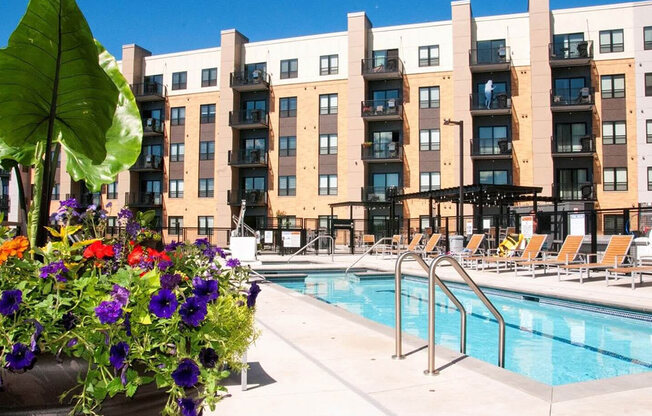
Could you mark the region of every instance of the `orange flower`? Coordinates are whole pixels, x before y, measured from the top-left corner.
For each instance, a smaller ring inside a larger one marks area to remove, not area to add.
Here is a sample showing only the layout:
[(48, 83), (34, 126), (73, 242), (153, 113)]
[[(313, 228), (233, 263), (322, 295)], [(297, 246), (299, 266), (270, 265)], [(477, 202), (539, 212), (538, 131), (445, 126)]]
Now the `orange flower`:
[(5, 241), (0, 247), (0, 264), (2, 264), (10, 257), (14, 256), (19, 258), (23, 258), (23, 253), (28, 249), (29, 243), (27, 238), (23, 236), (19, 236), (11, 240)]

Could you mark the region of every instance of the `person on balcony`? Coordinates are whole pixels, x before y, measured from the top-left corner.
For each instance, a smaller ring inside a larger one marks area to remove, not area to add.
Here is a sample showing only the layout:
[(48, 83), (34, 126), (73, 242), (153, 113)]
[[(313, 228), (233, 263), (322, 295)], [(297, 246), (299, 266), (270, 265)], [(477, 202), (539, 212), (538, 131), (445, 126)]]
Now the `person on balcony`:
[(490, 78), (485, 85), (485, 105), (487, 109), (490, 109), (491, 105), (493, 92), (494, 88), (492, 80)]

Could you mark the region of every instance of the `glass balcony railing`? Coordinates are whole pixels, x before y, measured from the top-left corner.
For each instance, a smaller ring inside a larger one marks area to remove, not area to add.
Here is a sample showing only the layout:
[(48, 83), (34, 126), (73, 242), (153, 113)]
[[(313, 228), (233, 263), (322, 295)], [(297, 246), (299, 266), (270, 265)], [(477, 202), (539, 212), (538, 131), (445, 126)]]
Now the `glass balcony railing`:
[(469, 51), (470, 59), (469, 63), (471, 67), (482, 66), (509, 66), (511, 62), (511, 51), (509, 46), (501, 46), (499, 47), (490, 48), (472, 49)]
[(577, 200), (594, 200), (595, 198), (594, 186), (591, 182), (565, 183), (553, 183), (553, 195), (562, 200), (572, 201)]
[(134, 192), (130, 192), (125, 194), (125, 205), (133, 207), (153, 207), (162, 205), (162, 193), (158, 192), (142, 192), (138, 193)]
[(247, 206), (263, 206), (267, 204), (267, 190), (241, 190), (237, 191), (227, 190), (227, 201), (229, 205), (241, 205), (242, 201), (245, 200)]
[(131, 88), (134, 95), (137, 100), (146, 101), (150, 101), (164, 99), (167, 94), (167, 89), (163, 84), (156, 82), (150, 82), (146, 83), (131, 84)]
[(549, 54), (551, 62), (554, 61), (564, 61), (568, 62), (574, 60), (589, 60), (593, 58), (593, 42), (590, 40), (573, 40), (571, 41), (552, 43), (549, 44)]
[(492, 94), (488, 100), (485, 95), (473, 94), (470, 95), (470, 109), (475, 112), (488, 112), (486, 113), (504, 112), (508, 113), (511, 111), (512, 103), (510, 94), (503, 92)]
[(372, 79), (394, 79), (403, 77), (404, 70), (403, 63), (399, 57), (377, 57), (376, 58), (364, 59), (362, 61), (362, 74), (365, 78)]
[(471, 156), (497, 156), (499, 155), (512, 156), (512, 143), (510, 139), (506, 138), (491, 138), (487, 139), (481, 138), (476, 138), (471, 141)]
[(156, 135), (163, 134), (163, 120), (155, 118), (143, 118), (143, 132), (145, 136), (152, 135)]
[(159, 171), (163, 169), (163, 161), (162, 157), (158, 155), (146, 154), (141, 154), (134, 165), (129, 169), (135, 171)]
[(366, 202), (388, 202), (394, 196), (403, 194), (403, 187), (395, 186), (368, 186), (362, 188), (362, 200)]
[(362, 160), (367, 161), (402, 161), (403, 155), (403, 145), (397, 142), (381, 143), (365, 142), (362, 146)]
[(262, 109), (255, 109), (253, 110), (245, 110), (237, 112), (229, 112), (229, 125), (232, 127), (241, 129), (252, 128), (263, 128), (269, 126), (269, 115), (267, 111)]
[(238, 152), (228, 151), (228, 164), (234, 166), (267, 166), (268, 154), (264, 149), (245, 149)]
[(558, 88), (550, 91), (551, 99), (551, 106), (554, 109), (564, 109), (562, 108), (574, 109), (577, 107), (582, 107), (586, 106), (589, 110), (595, 103), (594, 99), (595, 97), (595, 92), (593, 88), (587, 87), (583, 87), (579, 88)]
[(244, 71), (232, 72), (230, 75), (230, 87), (237, 90), (245, 91), (264, 90), (268, 89), (271, 81), (270, 75), (261, 69), (250, 71)]
[(592, 154), (595, 153), (595, 145), (596, 139), (595, 135), (584, 135), (586, 136), (564, 137), (551, 137), (552, 154), (563, 155)]
[(393, 98), (392, 99), (376, 100), (368, 100), (361, 102), (361, 116), (364, 118), (376, 120), (389, 120), (394, 119), (398, 120), (402, 119), (403, 111), (403, 99)]

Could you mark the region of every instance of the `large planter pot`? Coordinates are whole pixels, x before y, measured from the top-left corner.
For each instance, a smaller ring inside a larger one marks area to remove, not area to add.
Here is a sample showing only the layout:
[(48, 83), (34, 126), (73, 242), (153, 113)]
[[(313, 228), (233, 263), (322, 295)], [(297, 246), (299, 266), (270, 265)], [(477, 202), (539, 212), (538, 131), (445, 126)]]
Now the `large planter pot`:
[[(0, 391), (0, 415), (7, 416), (30, 416), (34, 415), (45, 416), (65, 416), (74, 408), (70, 404), (70, 397), (66, 398), (62, 404), (59, 400), (60, 395), (77, 385), (77, 375), (86, 373), (87, 364), (84, 360), (65, 358), (63, 363), (58, 363), (52, 355), (46, 354), (38, 357), (33, 369), (19, 374), (0, 369), (2, 384)], [(141, 386), (131, 399), (122, 394), (106, 399), (98, 413), (107, 416), (130, 416), (159, 415), (166, 404), (169, 395), (164, 391), (157, 389), (154, 382), (145, 386)]]

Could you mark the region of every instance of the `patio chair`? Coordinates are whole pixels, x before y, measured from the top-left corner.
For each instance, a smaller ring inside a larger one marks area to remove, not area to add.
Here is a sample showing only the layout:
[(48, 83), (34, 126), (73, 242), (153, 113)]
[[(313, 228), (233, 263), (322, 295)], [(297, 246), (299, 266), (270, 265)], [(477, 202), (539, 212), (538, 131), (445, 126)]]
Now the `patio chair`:
[(470, 238), (466, 246), (462, 252), (454, 254), (454, 256), (463, 266), (466, 259), (467, 260), (473, 258), (480, 258), (483, 256), (476, 256), (476, 253), (479, 252), (484, 253), (483, 249), (480, 248), (485, 238), (485, 234), (473, 234)]
[(522, 252), (520, 256), (514, 257), (486, 256), (482, 258), (482, 269), (484, 270), (486, 264), (496, 263), (496, 272), (500, 272), (500, 265), (505, 264), (505, 270), (507, 270), (512, 263), (532, 261), (537, 258), (548, 236), (547, 234), (534, 234), (531, 238), (528, 244)]
[(584, 237), (583, 235), (568, 235), (559, 251), (548, 259), (548, 256), (556, 253), (548, 252), (544, 252), (544, 257), (542, 260), (538, 260), (514, 263), (514, 272), (516, 276), (519, 269), (530, 271), (533, 279), (535, 276), (535, 269), (540, 266), (544, 268), (544, 274), (551, 266), (567, 265), (572, 264), (577, 262), (579, 250), (582, 244)]
[(429, 256), (434, 257), (441, 254), (441, 250), (437, 247), (441, 239), (442, 233), (433, 233), (426, 243), (421, 253), (424, 258)]
[(606, 271), (605, 278), (608, 287), (610, 279), (617, 280), (623, 278), (631, 278), (631, 289), (635, 290), (636, 280), (637, 276), (641, 285), (643, 283), (642, 276), (644, 274), (652, 274), (652, 265), (648, 262), (644, 263), (640, 259), (639, 264), (629, 267), (622, 267), (607, 269)]
[(400, 252), (401, 248), (402, 236), (398, 234), (397, 235), (393, 235), (391, 240), (389, 244), (386, 244), (382, 245), (382, 254), (383, 256), (387, 255), (391, 255), (392, 253), (396, 253)]
[(611, 238), (600, 262), (589, 263), (589, 259), (594, 256), (597, 258), (597, 253), (592, 253), (587, 255), (587, 263), (578, 264), (562, 265), (557, 266), (558, 280), (561, 280), (560, 271), (562, 269), (566, 270), (566, 277), (572, 272), (579, 272), (580, 283), (583, 283), (583, 276), (585, 271), (589, 279), (591, 271), (603, 271), (608, 269), (617, 268), (622, 265), (628, 256), (627, 255), (633, 239), (633, 235), (614, 235)]

